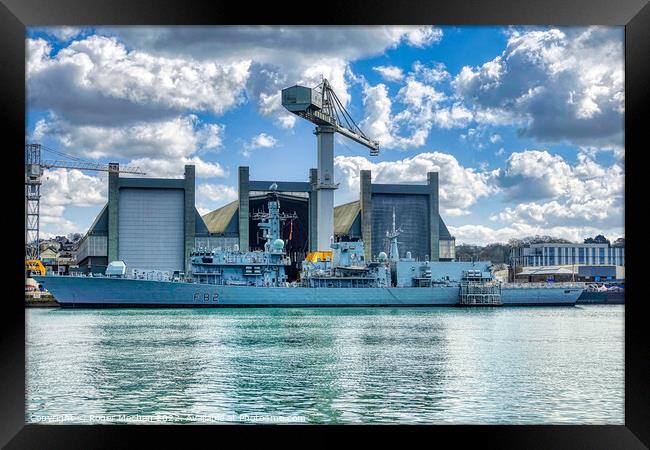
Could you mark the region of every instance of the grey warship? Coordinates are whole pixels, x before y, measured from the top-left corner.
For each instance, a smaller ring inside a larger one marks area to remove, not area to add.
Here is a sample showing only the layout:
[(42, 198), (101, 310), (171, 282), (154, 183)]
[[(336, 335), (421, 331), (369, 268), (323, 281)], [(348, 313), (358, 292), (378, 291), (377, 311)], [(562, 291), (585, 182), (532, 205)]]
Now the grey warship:
[(373, 260), (365, 261), (363, 241), (331, 242), (331, 252), (313, 252), (302, 262), (299, 281), (288, 282), (286, 271), (291, 262), (285, 251), (285, 243), (280, 237), (280, 223), (291, 216), (280, 213), (280, 202), (277, 195), (270, 195), (267, 212), (260, 214), (260, 227), (265, 242), (263, 251), (246, 251), (197, 248), (191, 255), (191, 273), (186, 275), (128, 269), (122, 261), (111, 262), (104, 276), (35, 276), (63, 307), (332, 307), (355, 306), (509, 306), (574, 305), (584, 289), (580, 284), (518, 286), (499, 283), (491, 274), (489, 261), (459, 262), (419, 261), (407, 254), (401, 259), (397, 250), (398, 231), (393, 220), (393, 229), (386, 233), (391, 242), (389, 255), (381, 251)]

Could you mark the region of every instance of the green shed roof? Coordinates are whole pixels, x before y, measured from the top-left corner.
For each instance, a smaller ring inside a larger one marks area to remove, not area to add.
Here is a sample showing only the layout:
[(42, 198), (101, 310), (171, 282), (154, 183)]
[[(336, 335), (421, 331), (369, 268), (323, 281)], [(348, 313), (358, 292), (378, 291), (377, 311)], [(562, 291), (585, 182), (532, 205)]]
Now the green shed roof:
[(234, 216), (238, 210), (238, 201), (236, 200), (203, 216), (202, 217), (210, 233), (224, 233)]
[(348, 233), (360, 212), (360, 203), (359, 200), (340, 205), (334, 208), (334, 233), (338, 235), (344, 235)]

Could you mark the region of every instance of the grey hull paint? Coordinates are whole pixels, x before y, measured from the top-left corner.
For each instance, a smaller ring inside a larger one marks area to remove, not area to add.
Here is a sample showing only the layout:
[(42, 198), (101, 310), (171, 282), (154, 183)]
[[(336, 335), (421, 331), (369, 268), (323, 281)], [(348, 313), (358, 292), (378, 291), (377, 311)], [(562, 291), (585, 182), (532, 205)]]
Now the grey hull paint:
[[(275, 307), (329, 307), (352, 306), (457, 306), (459, 288), (454, 286), (427, 288), (311, 288), (224, 286), (190, 283), (134, 280), (130, 279), (51, 276), (36, 277), (43, 284), (63, 307)], [(501, 298), (504, 306), (543, 306), (559, 305), (574, 306), (583, 289), (540, 288), (512, 289), (503, 288)]]
[(604, 292), (584, 291), (578, 299), (577, 304), (625, 304), (625, 291), (609, 292)]

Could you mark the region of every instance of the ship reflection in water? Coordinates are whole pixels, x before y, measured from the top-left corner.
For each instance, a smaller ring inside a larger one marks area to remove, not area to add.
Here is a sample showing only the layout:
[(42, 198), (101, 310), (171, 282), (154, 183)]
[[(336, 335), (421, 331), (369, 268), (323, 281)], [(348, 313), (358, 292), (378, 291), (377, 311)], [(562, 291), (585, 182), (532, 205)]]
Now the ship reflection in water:
[(301, 308), (189, 309), (27, 310), (27, 368), (26, 422), (137, 423), (142, 417), (161, 422), (227, 422), (251, 416), (309, 423), (389, 423), (558, 424), (567, 423), (624, 424), (624, 305), (586, 305), (573, 308), (552, 307), (544, 308)]

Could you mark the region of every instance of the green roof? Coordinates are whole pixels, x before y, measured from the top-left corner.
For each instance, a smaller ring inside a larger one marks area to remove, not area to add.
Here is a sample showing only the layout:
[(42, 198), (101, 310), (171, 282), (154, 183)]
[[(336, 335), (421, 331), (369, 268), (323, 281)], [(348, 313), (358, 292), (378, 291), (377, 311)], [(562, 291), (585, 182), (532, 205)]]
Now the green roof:
[(203, 216), (202, 217), (210, 233), (224, 233), (231, 221), (238, 210), (238, 199), (230, 203)]
[(344, 235), (348, 233), (354, 222), (360, 212), (360, 202), (359, 200), (340, 205), (334, 208), (334, 233), (338, 235)]

